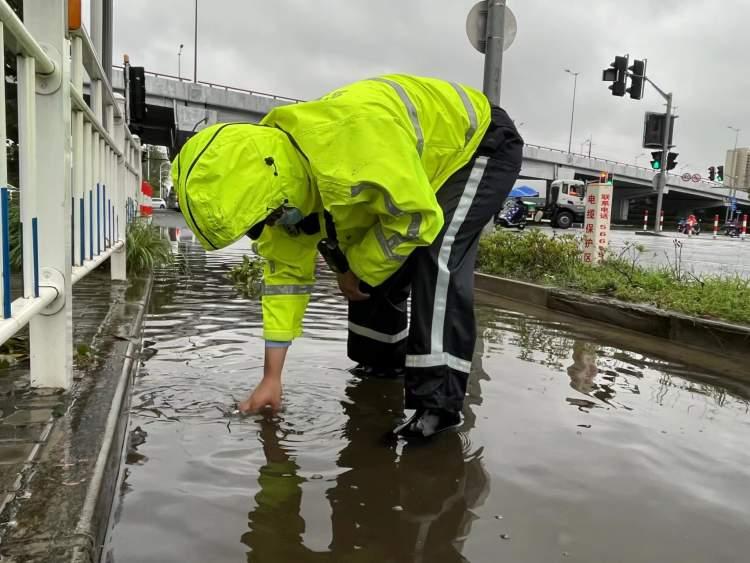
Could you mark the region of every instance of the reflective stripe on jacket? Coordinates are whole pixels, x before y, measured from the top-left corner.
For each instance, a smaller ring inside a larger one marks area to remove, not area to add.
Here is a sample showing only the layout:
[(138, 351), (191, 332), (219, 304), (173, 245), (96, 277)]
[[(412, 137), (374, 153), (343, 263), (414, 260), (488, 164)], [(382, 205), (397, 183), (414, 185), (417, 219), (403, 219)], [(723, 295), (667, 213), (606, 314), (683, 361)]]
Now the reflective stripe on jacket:
[[(308, 161), (316, 193), (315, 211), (329, 210), (334, 220), (339, 242), (354, 273), (369, 285), (377, 286), (393, 274), (416, 247), (430, 245), (443, 226), (443, 216), (435, 194), (449, 177), (471, 159), (489, 125), (490, 105), (483, 93), (471, 88), (439, 80), (401, 75), (389, 75), (355, 83), (330, 93), (316, 101), (276, 108), (263, 119), (262, 124), (282, 129)], [(259, 254), (269, 259), (265, 275), (263, 306), (265, 338), (289, 340), (298, 336), (314, 277), (316, 245), (323, 234), (290, 236), (282, 227), (265, 228), (258, 246)]]

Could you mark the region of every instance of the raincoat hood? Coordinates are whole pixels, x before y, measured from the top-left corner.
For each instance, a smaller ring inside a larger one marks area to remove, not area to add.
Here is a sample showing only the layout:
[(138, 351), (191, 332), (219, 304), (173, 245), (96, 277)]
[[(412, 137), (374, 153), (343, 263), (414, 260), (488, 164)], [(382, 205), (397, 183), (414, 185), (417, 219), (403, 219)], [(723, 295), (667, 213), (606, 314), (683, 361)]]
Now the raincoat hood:
[(298, 208), (307, 215), (314, 206), (306, 163), (284, 132), (276, 128), (243, 123), (214, 124), (202, 130), (188, 140), (173, 163), (172, 169), (173, 183), (177, 188), (181, 210), (189, 227), (206, 250), (216, 250), (227, 246), (243, 237), (249, 229), (266, 218), (270, 212), (283, 204)]

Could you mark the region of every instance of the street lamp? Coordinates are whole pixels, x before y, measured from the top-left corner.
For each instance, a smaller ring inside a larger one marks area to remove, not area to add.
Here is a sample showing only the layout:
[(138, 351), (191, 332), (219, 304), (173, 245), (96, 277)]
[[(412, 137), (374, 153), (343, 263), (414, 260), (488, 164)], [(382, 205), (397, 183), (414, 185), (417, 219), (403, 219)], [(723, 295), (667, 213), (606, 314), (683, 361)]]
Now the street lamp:
[(569, 69), (564, 69), (565, 72), (571, 74), (574, 78), (573, 100), (572, 101), (571, 117), (569, 139), (568, 152), (571, 153), (571, 148), (573, 131), (574, 117), (575, 106), (577, 83), (577, 78), (579, 74), (578, 72), (574, 72)]
[(195, 5), (194, 28), (194, 83), (197, 83), (197, 41), (198, 19), (198, 0), (195, 0)]
[(181, 59), (182, 51), (185, 45), (181, 43), (179, 46), (178, 57), (178, 79), (182, 80), (181, 79)]

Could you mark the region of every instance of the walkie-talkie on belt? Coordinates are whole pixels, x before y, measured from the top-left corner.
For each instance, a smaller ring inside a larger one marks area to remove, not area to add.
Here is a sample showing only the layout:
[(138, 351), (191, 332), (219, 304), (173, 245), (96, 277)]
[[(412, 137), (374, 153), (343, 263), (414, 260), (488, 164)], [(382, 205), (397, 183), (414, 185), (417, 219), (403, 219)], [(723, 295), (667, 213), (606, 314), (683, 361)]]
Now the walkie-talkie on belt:
[(340, 248), (338, 243), (335, 226), (332, 217), (328, 211), (324, 212), (326, 231), (327, 236), (318, 242), (317, 249), (328, 265), (334, 273), (342, 274), (348, 272), (350, 268), (346, 256)]

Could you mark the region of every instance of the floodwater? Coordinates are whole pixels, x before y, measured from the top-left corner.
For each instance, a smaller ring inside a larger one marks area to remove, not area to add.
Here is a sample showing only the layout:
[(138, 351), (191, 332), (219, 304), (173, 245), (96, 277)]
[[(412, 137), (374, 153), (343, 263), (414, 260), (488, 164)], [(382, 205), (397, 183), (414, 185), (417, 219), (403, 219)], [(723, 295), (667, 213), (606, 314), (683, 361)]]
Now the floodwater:
[(306, 335), (291, 347), (285, 379), (285, 410), (278, 417), (239, 417), (228, 412), (233, 401), (242, 399), (261, 375), (263, 358), (259, 304), (239, 297), (224, 276), (230, 264), (240, 260), (243, 247), (207, 255), (189, 240), (174, 244), (187, 260), (187, 272), (161, 276), (156, 283), (144, 334), (151, 351), (136, 381), (131, 416), (134, 441), (127, 456), (126, 472), (114, 514), (106, 560), (117, 562), (397, 563), (572, 562), (714, 563), (747, 561), (750, 553), (750, 383), (718, 376), (663, 357), (679, 357), (679, 352), (658, 344), (667, 356), (638, 351), (639, 339), (582, 321), (500, 303), (478, 304), (479, 338), (461, 432), (441, 435), (427, 445), (383, 442), (382, 436), (402, 414), (399, 382), (362, 380), (348, 374), (345, 353), (345, 306), (328, 276), (319, 283), (307, 316)]

